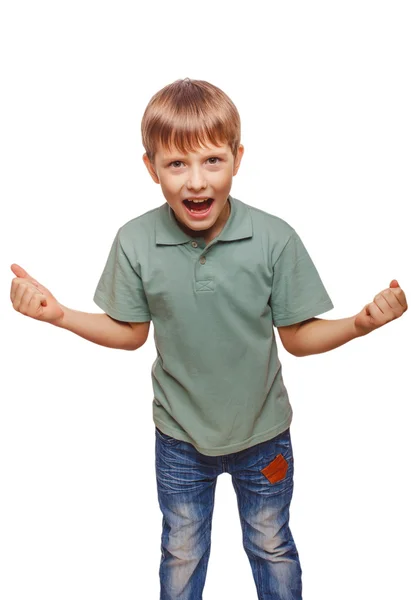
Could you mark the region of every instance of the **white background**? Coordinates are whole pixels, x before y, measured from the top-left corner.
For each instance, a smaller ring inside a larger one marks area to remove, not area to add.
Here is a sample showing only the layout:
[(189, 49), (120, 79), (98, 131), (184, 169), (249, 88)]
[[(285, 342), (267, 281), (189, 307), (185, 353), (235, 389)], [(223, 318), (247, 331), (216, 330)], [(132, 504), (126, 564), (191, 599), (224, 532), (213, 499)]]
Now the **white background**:
[[(157, 4), (82, 0), (67, 2), (3, 2), (0, 17), (1, 90), (0, 101), (1, 137), (1, 260), (0, 299), (2, 338), (0, 440), (0, 595), (3, 600), (107, 600), (158, 599), (161, 521), (156, 492), (150, 368), (156, 356), (152, 326), (147, 344), (135, 353), (108, 349), (15, 312), (10, 301), (11, 263), (18, 263), (53, 292), (62, 304), (87, 312), (102, 312), (91, 300), (115, 234), (126, 221), (164, 203), (160, 187), (154, 184), (143, 165), (140, 131), (141, 116), (151, 96), (167, 84), (184, 77), (207, 80), (225, 90), (240, 111), (245, 154), (231, 191), (236, 198), (283, 218), (299, 232), (336, 307), (323, 317), (332, 320), (356, 314), (395, 278), (411, 297), (409, 226), (406, 214), (410, 201), (411, 16), (409, 2), (392, 1), (205, 3), (181, 1)], [(284, 378), (295, 414), (291, 429), (295, 463), (295, 486), (290, 523), (302, 563), (304, 600), (404, 599), (409, 597), (410, 492), (408, 488), (410, 403), (409, 364), (410, 312), (402, 318), (330, 352), (303, 358), (292, 357), (278, 343)], [(257, 598), (251, 570), (242, 545), (237, 505), (229, 474), (218, 478), (210, 558), (204, 600)]]

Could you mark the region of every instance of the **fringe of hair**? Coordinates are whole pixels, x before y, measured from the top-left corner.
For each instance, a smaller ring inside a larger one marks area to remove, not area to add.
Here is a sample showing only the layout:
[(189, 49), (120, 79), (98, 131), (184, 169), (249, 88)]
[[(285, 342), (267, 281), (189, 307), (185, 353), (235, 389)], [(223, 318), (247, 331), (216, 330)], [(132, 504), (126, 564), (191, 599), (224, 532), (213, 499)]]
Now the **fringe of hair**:
[(160, 145), (170, 152), (174, 148), (183, 153), (194, 152), (200, 148), (210, 144), (218, 146), (227, 142), (235, 158), (240, 143), (241, 131), (240, 117), (237, 108), (228, 96), (219, 88), (205, 81), (186, 78), (180, 79), (164, 87), (153, 96), (146, 107), (142, 120), (141, 126), (142, 142), (149, 159), (153, 164), (155, 153)]

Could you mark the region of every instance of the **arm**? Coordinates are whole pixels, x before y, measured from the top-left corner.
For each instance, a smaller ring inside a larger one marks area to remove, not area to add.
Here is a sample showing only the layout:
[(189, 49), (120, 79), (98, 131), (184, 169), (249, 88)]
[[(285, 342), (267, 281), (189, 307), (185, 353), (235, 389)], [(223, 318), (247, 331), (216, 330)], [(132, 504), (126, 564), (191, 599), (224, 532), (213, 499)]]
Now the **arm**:
[(135, 350), (144, 344), (148, 336), (150, 321), (131, 323), (116, 320), (106, 314), (91, 314), (70, 309), (59, 303), (51, 292), (28, 274), (24, 269), (16, 264), (12, 264), (11, 269), (16, 276), (12, 281), (10, 297), (15, 310), (26, 316), (69, 330), (87, 340), (107, 347), (128, 350)]
[(344, 344), (361, 335), (356, 329), (354, 323), (356, 316), (335, 320), (329, 320), (313, 318), (298, 324), (282, 327), (278, 327), (279, 334), (282, 342), (287, 351), (298, 357), (326, 352)]
[(123, 322), (115, 320), (105, 313), (99, 314), (95, 314), (77, 311), (66, 307), (60, 304), (64, 312), (60, 320), (53, 323), (54, 325), (70, 331), (80, 336), (89, 341), (103, 346), (117, 349), (134, 350), (140, 347), (146, 342), (149, 331), (150, 322), (132, 323)]
[(351, 317), (335, 320), (329, 320), (313, 318), (303, 322), (283, 327), (278, 327), (278, 331), (285, 348), (292, 354), (298, 357), (326, 352), (342, 345), (355, 338), (363, 336), (393, 320), (401, 316), (408, 308), (406, 298), (397, 281), (393, 280), (388, 288), (376, 295), (373, 302), (366, 305), (361, 312)]

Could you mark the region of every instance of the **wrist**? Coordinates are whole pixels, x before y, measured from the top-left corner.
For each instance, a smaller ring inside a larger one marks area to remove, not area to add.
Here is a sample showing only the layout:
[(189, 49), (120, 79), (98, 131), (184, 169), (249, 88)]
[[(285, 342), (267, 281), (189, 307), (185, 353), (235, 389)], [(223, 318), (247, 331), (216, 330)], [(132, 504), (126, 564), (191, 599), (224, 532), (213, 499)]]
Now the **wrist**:
[(357, 317), (362, 313), (357, 313), (359, 314), (354, 315), (352, 323), (353, 337), (355, 338), (362, 337), (370, 332), (369, 330), (365, 328), (358, 324)]
[(62, 312), (60, 316), (48, 322), (52, 325), (64, 328), (64, 325), (66, 317), (66, 313), (69, 309), (61, 304), (59, 302), (58, 305), (61, 308)]

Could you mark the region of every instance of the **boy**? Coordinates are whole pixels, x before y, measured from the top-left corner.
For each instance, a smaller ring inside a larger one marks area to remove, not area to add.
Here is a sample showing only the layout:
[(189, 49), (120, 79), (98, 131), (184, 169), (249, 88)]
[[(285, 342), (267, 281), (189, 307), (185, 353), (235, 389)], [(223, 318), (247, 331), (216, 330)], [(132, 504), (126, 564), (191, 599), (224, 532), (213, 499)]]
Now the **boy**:
[(23, 314), (52, 323), (101, 345), (131, 350), (143, 347), (153, 320), (157, 358), (152, 369), (158, 498), (163, 517), (160, 571), (161, 600), (201, 600), (210, 551), (211, 527), (216, 483), (219, 473), (230, 472), (237, 497), (243, 537), (259, 599), (302, 600), (301, 568), (298, 554), (288, 523), (293, 487), (293, 455), (290, 434), (292, 411), (282, 377), (273, 324), (285, 348), (296, 356), (325, 352), (365, 334), (402, 315), (407, 309), (406, 297), (395, 280), (356, 316), (330, 321), (314, 317), (334, 308), (316, 269), (297, 232), (283, 220), (231, 197), (232, 178), (237, 174), (245, 148), (240, 144), (240, 119), (235, 105), (220, 89), (202, 80), (177, 80), (152, 96), (142, 119), (143, 159), (151, 177), (161, 187), (166, 203), (124, 224), (117, 232), (93, 299), (105, 314), (92, 315), (68, 309), (18, 265), (11, 265), (16, 278), (12, 280), (11, 298), (14, 308)]

